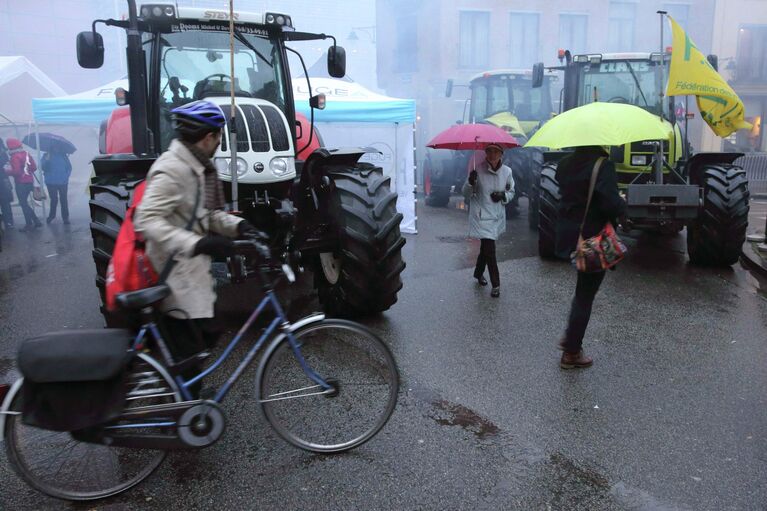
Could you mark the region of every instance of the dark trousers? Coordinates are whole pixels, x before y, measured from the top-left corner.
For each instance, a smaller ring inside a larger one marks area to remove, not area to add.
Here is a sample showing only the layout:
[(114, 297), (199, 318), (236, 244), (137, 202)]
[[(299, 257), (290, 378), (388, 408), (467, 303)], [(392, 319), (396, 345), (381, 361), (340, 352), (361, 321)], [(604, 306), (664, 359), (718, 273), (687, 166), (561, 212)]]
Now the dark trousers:
[[(211, 348), (215, 345), (220, 332), (215, 326), (212, 319), (181, 319), (168, 316), (164, 316), (162, 322), (163, 332), (163, 338), (170, 351), (175, 363), (177, 364), (201, 352)], [(203, 367), (202, 361), (198, 361), (181, 371), (180, 375), (187, 381), (194, 377), (202, 371)], [(194, 398), (198, 398), (202, 384), (199, 382), (188, 389)]]
[(41, 224), (33, 209), (29, 206), (28, 199), (29, 194), (33, 192), (33, 184), (29, 183), (16, 183), (16, 192), (25, 220), (27, 226), (37, 225)]
[(61, 205), (61, 216), (64, 221), (68, 221), (69, 217), (68, 203), (67, 196), (68, 184), (60, 185), (49, 185), (47, 187), (51, 201), (50, 206), (49, 219), (54, 219), (56, 216), (56, 210), (60, 200)]
[(11, 205), (12, 199), (12, 188), (10, 188), (10, 184), (7, 185), (2, 182), (4, 178), (0, 175), (0, 213), (2, 213), (3, 221), (6, 227), (10, 227), (14, 225), (13, 213)]
[(592, 273), (578, 272), (575, 295), (572, 301), (566, 332), (564, 350), (569, 353), (576, 353), (581, 350), (583, 338), (590, 319), (594, 299), (605, 276), (605, 271)]
[(500, 286), (500, 281), (496, 255), (496, 247), (495, 240), (489, 239), (481, 239), (480, 252), (478, 256), (474, 273), (474, 278), (480, 278), (484, 273), (486, 266), (488, 269), (492, 287), (496, 288)]

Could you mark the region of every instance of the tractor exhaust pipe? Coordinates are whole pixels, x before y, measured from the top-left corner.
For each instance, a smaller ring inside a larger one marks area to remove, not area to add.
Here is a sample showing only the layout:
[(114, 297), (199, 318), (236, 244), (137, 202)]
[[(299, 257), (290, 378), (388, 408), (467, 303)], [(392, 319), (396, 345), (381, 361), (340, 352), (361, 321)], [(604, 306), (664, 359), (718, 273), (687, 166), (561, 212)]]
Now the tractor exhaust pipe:
[(138, 23), (136, 0), (128, 0), (129, 27), (126, 31), (127, 35), (127, 47), (126, 52), (129, 82), (132, 141), (134, 154), (138, 156), (149, 155), (151, 150), (148, 125), (147, 106), (147, 92), (146, 69), (144, 55)]

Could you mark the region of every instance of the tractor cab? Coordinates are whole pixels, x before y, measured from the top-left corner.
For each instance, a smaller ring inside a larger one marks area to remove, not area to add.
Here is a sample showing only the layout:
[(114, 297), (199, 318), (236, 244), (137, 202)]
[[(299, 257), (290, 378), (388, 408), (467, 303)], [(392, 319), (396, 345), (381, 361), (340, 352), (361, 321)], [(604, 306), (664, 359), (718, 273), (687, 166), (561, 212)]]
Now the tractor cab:
[(517, 139), (525, 140), (547, 120), (551, 117), (554, 110), (552, 104), (551, 87), (558, 77), (551, 75), (545, 76), (541, 87), (533, 88), (532, 73), (528, 70), (519, 70), (504, 69), (485, 72), (474, 76), (470, 81), (469, 86), (471, 93), (468, 118), (469, 123), (488, 122), (504, 129)]
[[(560, 57), (564, 65), (550, 68), (564, 72), (564, 88), (562, 94), (562, 110), (565, 111), (597, 101), (630, 104), (644, 109), (651, 113), (658, 115), (659, 121), (673, 127), (673, 140), (663, 141), (663, 157), (671, 167), (682, 158), (683, 138), (680, 128), (676, 123), (674, 110), (669, 101), (662, 101), (660, 92), (665, 83), (661, 83), (662, 75), (661, 63), (665, 60), (666, 67), (671, 58), (669, 53), (616, 53), (571, 55), (567, 52), (560, 52)], [(619, 184), (625, 188), (629, 183), (642, 183), (653, 179), (652, 172), (656, 141), (640, 141), (611, 149), (611, 157), (619, 174)], [(665, 179), (676, 177), (666, 168), (664, 172)], [(542, 72), (534, 70), (533, 74)]]
[[(296, 178), (296, 157), (307, 145), (298, 141), (315, 132), (302, 116), (297, 117), (294, 106), (290, 74), (288, 70), (286, 41), (324, 39), (325, 35), (296, 32), (290, 15), (275, 12), (259, 13), (237, 12), (233, 44), (230, 40), (228, 12), (211, 9), (183, 7), (167, 4), (145, 4), (137, 8), (137, 22), (142, 49), (138, 57), (144, 73), (132, 73), (129, 91), (118, 91), (118, 104), (130, 104), (131, 124), (144, 121), (147, 128), (143, 133), (132, 132), (132, 144), (127, 146), (135, 152), (145, 144), (145, 148), (137, 152), (155, 156), (167, 149), (174, 135), (170, 111), (183, 104), (202, 99), (218, 104), (228, 120), (232, 118), (231, 95), (236, 96), (236, 163), (231, 165), (231, 143), (229, 126), (213, 161), (223, 180), (232, 181), (232, 167), (236, 168), (238, 183), (243, 193), (252, 196), (256, 188), (267, 188), (276, 196), (288, 194), (289, 184)], [(333, 46), (329, 52), (329, 72), (337, 77), (345, 75), (344, 48)], [(86, 68), (89, 46), (85, 43), (86, 35), (96, 42), (101, 36), (95, 32), (82, 34), (78, 40), (80, 62)], [(105, 20), (106, 24), (127, 28), (128, 21)], [(319, 146), (316, 135), (312, 141), (315, 148)], [(114, 139), (107, 131), (105, 138)], [(146, 101), (139, 103), (143, 95)]]

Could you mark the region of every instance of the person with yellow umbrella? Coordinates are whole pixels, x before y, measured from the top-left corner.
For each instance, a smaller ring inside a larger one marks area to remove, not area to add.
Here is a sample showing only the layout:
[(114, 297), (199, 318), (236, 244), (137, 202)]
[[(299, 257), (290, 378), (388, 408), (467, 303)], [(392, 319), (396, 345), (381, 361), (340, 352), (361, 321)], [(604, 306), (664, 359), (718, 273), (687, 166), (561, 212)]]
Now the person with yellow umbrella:
[[(525, 145), (555, 148), (575, 148), (574, 152), (562, 159), (557, 167), (556, 176), (560, 189), (559, 219), (556, 230), (556, 253), (563, 258), (570, 258), (580, 237), (587, 239), (598, 234), (609, 221), (617, 225), (617, 219), (624, 214), (626, 205), (618, 190), (615, 166), (609, 159), (607, 147), (642, 140), (667, 140), (671, 133), (657, 117), (636, 106), (608, 103), (593, 103), (567, 111), (549, 121)], [(559, 345), (563, 352), (559, 365), (564, 369), (583, 368), (592, 365), (593, 359), (585, 355), (582, 345), (591, 314), (594, 300), (604, 278), (606, 271), (588, 272), (578, 271), (575, 293), (571, 304), (565, 333)]]

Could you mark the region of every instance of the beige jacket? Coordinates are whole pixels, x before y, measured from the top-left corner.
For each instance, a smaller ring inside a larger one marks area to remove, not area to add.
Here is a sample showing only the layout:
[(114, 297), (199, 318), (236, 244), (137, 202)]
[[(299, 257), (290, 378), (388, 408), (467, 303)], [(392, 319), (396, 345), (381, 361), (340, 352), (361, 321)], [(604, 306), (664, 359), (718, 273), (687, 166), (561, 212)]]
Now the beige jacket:
[[(213, 318), (216, 297), (211, 270), (211, 257), (204, 255), (192, 256), (195, 244), (209, 231), (235, 238), (238, 224), (242, 219), (220, 210), (210, 211), (205, 208), (204, 167), (180, 141), (173, 140), (168, 150), (158, 158), (149, 170), (147, 187), (141, 203), (136, 210), (134, 220), (135, 228), (147, 241), (146, 250), (153, 267), (160, 273), (170, 256), (175, 253), (176, 264), (166, 280), (173, 293), (161, 305), (162, 310), (181, 318), (186, 316), (182, 313), (169, 311), (181, 309), (192, 318)], [(199, 192), (200, 197), (192, 232), (186, 229)]]

